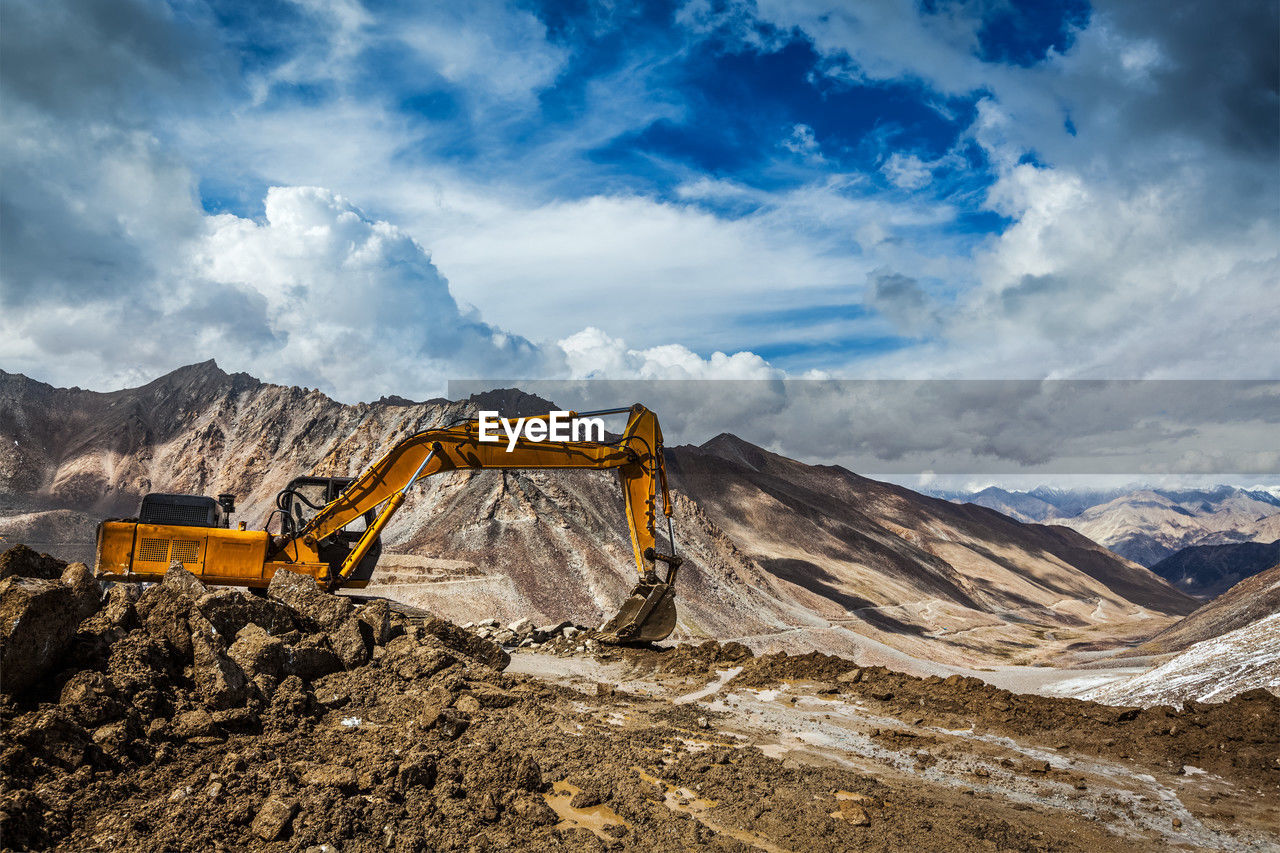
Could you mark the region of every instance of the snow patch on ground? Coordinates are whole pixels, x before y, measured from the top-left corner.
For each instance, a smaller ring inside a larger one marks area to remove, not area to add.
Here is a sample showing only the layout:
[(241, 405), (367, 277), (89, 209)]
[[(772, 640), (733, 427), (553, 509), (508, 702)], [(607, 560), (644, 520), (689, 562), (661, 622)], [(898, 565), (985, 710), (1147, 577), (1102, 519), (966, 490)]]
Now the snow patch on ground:
[(1114, 705), (1180, 705), (1187, 700), (1221, 702), (1247, 690), (1264, 688), (1280, 694), (1280, 612), (1263, 618), (1249, 625), (1191, 646), (1187, 650), (1166, 662), (1134, 677), (1076, 694), (1081, 698)]

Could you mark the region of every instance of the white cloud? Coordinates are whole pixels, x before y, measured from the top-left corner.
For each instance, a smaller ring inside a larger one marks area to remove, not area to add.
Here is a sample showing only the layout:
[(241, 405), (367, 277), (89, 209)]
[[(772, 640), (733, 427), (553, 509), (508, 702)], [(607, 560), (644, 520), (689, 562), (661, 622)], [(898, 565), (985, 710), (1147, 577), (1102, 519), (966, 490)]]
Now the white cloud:
[(917, 156), (909, 154), (905, 155), (895, 152), (886, 161), (882, 168), (887, 178), (897, 186), (904, 189), (918, 189), (928, 184), (932, 179), (932, 173), (929, 167)]
[[(937, 336), (905, 351), (848, 366), (863, 375), (930, 376), (1142, 376), (1251, 377), (1280, 374), (1280, 350), (1272, 344), (1280, 313), (1274, 294), (1280, 262), (1276, 164), (1275, 7), (1252, 7), (1247, 14), (1210, 4), (1183, 4), (1176, 14), (1162, 3), (1100, 3), (1070, 49), (1028, 69), (981, 62), (975, 54), (977, 20), (969, 6), (946, 6), (942, 14), (921, 17), (916, 3), (901, 1), (838, 8), (825, 2), (761, 3), (762, 14), (783, 26), (800, 26), (831, 56), (850, 55), (866, 78), (917, 78), (946, 93), (989, 92), (969, 133), (994, 166), (996, 177), (985, 206), (1013, 220), (1007, 229), (971, 253), (972, 267), (954, 267), (967, 281), (951, 304), (929, 306), (947, 321)], [(904, 188), (922, 185), (928, 164), (896, 153), (883, 166), (887, 178)]]
[(571, 379), (657, 379), (661, 380), (712, 379), (734, 380), (783, 378), (784, 374), (753, 353), (740, 351), (731, 355), (716, 351), (706, 360), (682, 345), (672, 344), (640, 350), (628, 348), (623, 340), (611, 337), (594, 327), (590, 327), (557, 342), (567, 362)]
[[(1266, 129), (1274, 115), (1251, 43), (1274, 32), (1246, 15), (1227, 21), (1240, 59), (1212, 74), (1222, 48), (1199, 39), (1215, 15), (1209, 3), (1185, 16), (1164, 16), (1159, 4), (1101, 5), (1073, 49), (1029, 70), (983, 63), (973, 55), (977, 24), (959, 3), (924, 18), (913, 0), (869, 4), (761, 3), (762, 13), (785, 28), (801, 25), (823, 51), (852, 55), (866, 79), (918, 80), (946, 93), (991, 92), (970, 135), (997, 168), (986, 206), (1013, 219), (1006, 233), (986, 241), (954, 233), (959, 204), (876, 194), (869, 176), (830, 174), (826, 180), (771, 192), (692, 173), (670, 201), (657, 200), (623, 185), (573, 199), (556, 197), (556, 180), (585, 165), (582, 153), (662, 116), (680, 117), (679, 99), (664, 98), (635, 59), (586, 86), (577, 124), (550, 142), (475, 161), (495, 166), (482, 172), (408, 155), (447, 143), (450, 124), (410, 119), (378, 99), (351, 95), (354, 59), (374, 43), (404, 45), (412, 73), (461, 87), (476, 146), (487, 152), (503, 135), (482, 131), (537, 115), (539, 92), (568, 60), (532, 15), (497, 3), (406, 22), (371, 16), (356, 2), (305, 3), (328, 28), (290, 62), (256, 81), (258, 101), (225, 97), (241, 82), (220, 57), (197, 50), (218, 40), (196, 25), (183, 37), (159, 7), (137, 4), (93, 30), (80, 15), (33, 38), (40, 4), (16, 4), (6, 17), (3, 160), (6, 206), (0, 348), (6, 366), (58, 381), (110, 386), (213, 354), (229, 366), (354, 396), (435, 393), (449, 373), (753, 376), (772, 369), (743, 349), (875, 337), (897, 328), (927, 338), (889, 358), (827, 356), (826, 369), (856, 375), (1275, 375), (1277, 354), (1275, 164)], [(206, 217), (199, 206), (197, 174), (275, 185), (262, 218)], [(901, 190), (923, 189), (937, 163), (895, 152), (882, 170)], [(269, 98), (272, 85), (332, 83), (320, 105)], [(818, 153), (812, 129), (798, 124), (781, 148), (806, 157)], [(878, 269), (927, 286), (865, 290)], [(882, 316), (849, 319), (825, 307), (878, 307)], [(766, 319), (784, 312), (818, 316), (807, 323)]]

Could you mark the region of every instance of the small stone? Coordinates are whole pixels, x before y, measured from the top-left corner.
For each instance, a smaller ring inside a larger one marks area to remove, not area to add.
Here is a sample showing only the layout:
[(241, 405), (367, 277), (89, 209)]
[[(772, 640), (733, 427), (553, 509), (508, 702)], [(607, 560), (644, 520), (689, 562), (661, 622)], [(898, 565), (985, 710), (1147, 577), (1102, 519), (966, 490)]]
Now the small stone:
[(180, 714), (175, 718), (173, 730), (176, 737), (184, 739), (195, 737), (205, 737), (215, 735), (215, 724), (212, 716), (206, 709), (196, 709)]
[(429, 787), (434, 784), (436, 776), (436, 765), (434, 756), (419, 750), (414, 750), (409, 753), (399, 767), (396, 774), (400, 790), (405, 791), (411, 788), (420, 786)]
[(862, 679), (863, 671), (859, 668), (854, 668), (837, 676), (836, 681), (840, 683), (849, 684), (857, 683)]
[(358, 776), (354, 769), (338, 765), (317, 765), (306, 771), (302, 776), (302, 784), (317, 786), (332, 787), (349, 794), (357, 788)]
[(843, 819), (852, 826), (857, 826), (862, 827), (869, 826), (871, 822), (865, 810), (859, 805), (851, 800), (841, 800), (840, 805), (840, 813)]
[(710, 728), (710, 724), (707, 717), (702, 716), (697, 719), (697, 723), (698, 728), (706, 730)]
[(442, 737), (449, 740), (455, 740), (463, 734), (469, 725), (469, 721), (465, 715), (451, 707), (442, 711), (436, 725)]
[(973, 769), (973, 774), (981, 778), (986, 778), (990, 776), (990, 771), (985, 766), (979, 766)]
[(252, 831), (266, 842), (274, 841), (283, 835), (298, 808), (296, 802), (283, 800), (273, 795), (264, 801), (252, 823)]
[(491, 792), (486, 792), (481, 798), (477, 811), (477, 815), (482, 820), (488, 823), (496, 822), (500, 813), (496, 802)]
[(527, 617), (524, 617), (513, 622), (508, 625), (508, 629), (515, 634), (521, 635), (529, 633), (532, 629), (533, 625), (532, 620)]
[(1174, 817), (1172, 820), (1172, 826), (1176, 829), (1182, 827), (1182, 822), (1180, 818)]

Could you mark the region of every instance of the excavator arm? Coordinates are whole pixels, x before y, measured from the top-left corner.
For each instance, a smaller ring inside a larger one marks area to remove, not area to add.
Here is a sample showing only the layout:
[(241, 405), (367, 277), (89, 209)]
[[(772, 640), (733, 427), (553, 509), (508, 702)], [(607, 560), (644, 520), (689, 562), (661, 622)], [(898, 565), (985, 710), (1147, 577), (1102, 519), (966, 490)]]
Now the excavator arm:
[[(627, 412), (630, 416), (621, 437), (615, 442), (571, 441), (534, 441), (522, 435), (514, 441), (481, 441), (479, 421), (424, 431), (401, 441), (362, 473), (292, 537), (284, 539), (274, 548), (277, 555), (299, 552), (299, 544), (312, 552), (345, 526), (375, 509), (379, 512), (341, 566), (325, 583), (331, 589), (342, 587), (405, 500), (410, 488), (420, 479), (443, 472), (465, 469), (616, 469), (620, 477), (638, 581), (628, 601), (602, 629), (606, 639), (622, 642), (659, 640), (669, 635), (675, 624), (674, 583), (681, 558), (657, 551), (655, 538), (656, 504), (660, 495), (670, 534), (671, 503), (666, 481), (661, 430), (654, 414), (638, 403), (629, 409), (587, 413), (597, 415)], [(665, 562), (667, 573), (660, 580), (655, 563)], [(547, 420), (550, 416), (535, 416), (525, 421)]]

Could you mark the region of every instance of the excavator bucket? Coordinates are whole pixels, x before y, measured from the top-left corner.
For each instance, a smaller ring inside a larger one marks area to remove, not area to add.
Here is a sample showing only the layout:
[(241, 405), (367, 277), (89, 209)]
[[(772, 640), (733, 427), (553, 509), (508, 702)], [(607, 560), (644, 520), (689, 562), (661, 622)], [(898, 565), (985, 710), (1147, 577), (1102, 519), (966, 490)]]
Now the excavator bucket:
[(664, 639), (672, 633), (676, 624), (675, 591), (673, 585), (666, 583), (641, 581), (633, 590), (629, 598), (614, 617), (602, 626), (600, 640), (612, 644), (624, 644), (654, 642)]

